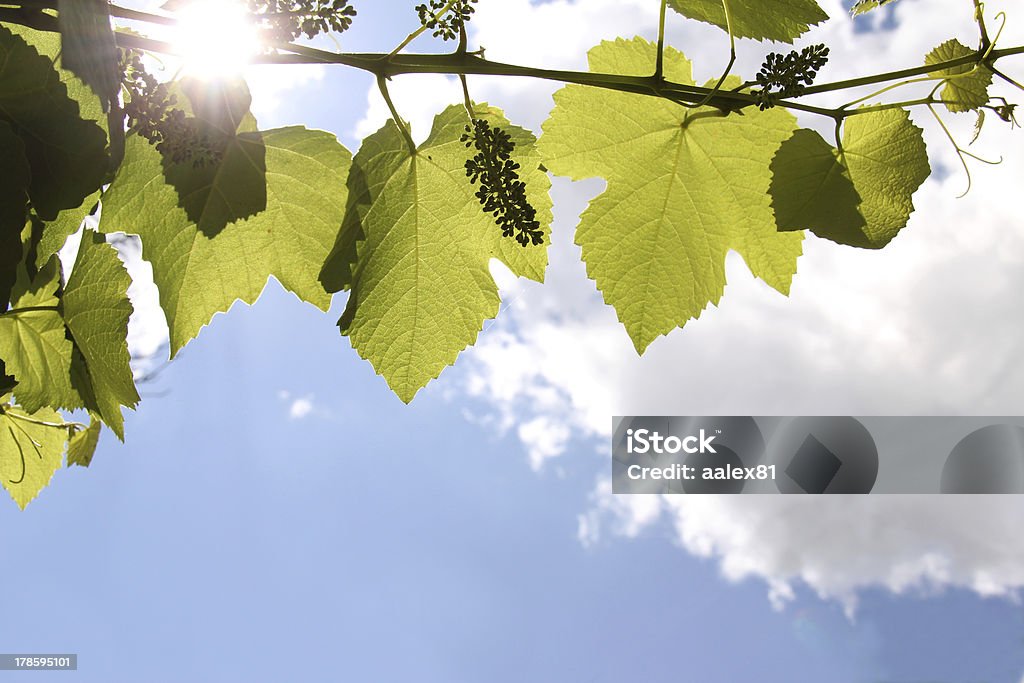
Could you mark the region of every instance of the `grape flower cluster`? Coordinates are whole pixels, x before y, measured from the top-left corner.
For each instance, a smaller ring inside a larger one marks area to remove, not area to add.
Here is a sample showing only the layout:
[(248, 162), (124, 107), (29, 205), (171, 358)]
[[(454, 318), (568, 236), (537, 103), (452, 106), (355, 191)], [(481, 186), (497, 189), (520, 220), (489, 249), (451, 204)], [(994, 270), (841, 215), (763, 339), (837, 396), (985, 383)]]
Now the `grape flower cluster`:
[(124, 114), (127, 118), (129, 128), (148, 141), (166, 158), (173, 163), (191, 162), (196, 168), (217, 164), (222, 158), (226, 142), (223, 135), (200, 125), (199, 121), (186, 115), (182, 109), (177, 108), (177, 96), (170, 92), (168, 83), (160, 83), (146, 70), (139, 52), (134, 50), (121, 50), (120, 67), (123, 74), (122, 82), (125, 92)]
[(433, 37), (440, 37), (446, 41), (457, 39), (463, 26), (468, 22), (475, 11), (474, 5), (478, 0), (456, 0), (447, 11), (438, 16), (439, 12), (450, 3), (446, 0), (430, 0), (429, 5), (422, 4), (415, 7), (421, 24), (428, 30), (433, 30)]
[(801, 96), (808, 85), (812, 84), (818, 72), (828, 62), (829, 48), (823, 44), (804, 47), (800, 52), (792, 51), (787, 55), (776, 53), (769, 54), (756, 77), (756, 82), (762, 88), (751, 93), (757, 97), (758, 106), (762, 111), (774, 107), (777, 99)]
[(356, 13), (356, 9), (349, 4), (349, 0), (247, 0), (247, 6), (250, 13), (261, 22), (269, 41), (289, 42), (303, 36), (312, 38), (321, 33), (346, 31), (351, 25)]
[(472, 126), (467, 125), (465, 134), (460, 138), (467, 148), (475, 147), (477, 154), (465, 163), (466, 173), (472, 184), (481, 184), (476, 194), (485, 212), (492, 214), (505, 237), (513, 237), (524, 247), (543, 244), (543, 234), (534, 209), (526, 196), (526, 186), (519, 176), (520, 165), (510, 157), (516, 146), (507, 132), (480, 119), (472, 119)]

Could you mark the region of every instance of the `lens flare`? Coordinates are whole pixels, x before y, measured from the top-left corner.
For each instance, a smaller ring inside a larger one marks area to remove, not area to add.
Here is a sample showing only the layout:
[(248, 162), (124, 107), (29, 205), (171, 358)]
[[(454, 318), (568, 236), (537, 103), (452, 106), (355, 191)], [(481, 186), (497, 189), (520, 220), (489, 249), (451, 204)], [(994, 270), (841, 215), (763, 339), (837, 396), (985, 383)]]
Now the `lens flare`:
[(190, 76), (211, 80), (239, 75), (252, 58), (260, 52), (260, 41), (255, 27), (252, 23), (243, 3), (237, 0), (195, 0), (181, 8), (176, 14), (178, 21), (172, 43), (184, 61), (184, 68)]

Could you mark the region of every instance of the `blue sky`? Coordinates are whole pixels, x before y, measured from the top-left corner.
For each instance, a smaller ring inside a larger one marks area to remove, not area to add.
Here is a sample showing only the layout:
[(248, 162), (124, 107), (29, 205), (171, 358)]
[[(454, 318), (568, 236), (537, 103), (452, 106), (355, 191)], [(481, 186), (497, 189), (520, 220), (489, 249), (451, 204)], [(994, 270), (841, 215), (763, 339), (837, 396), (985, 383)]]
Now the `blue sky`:
[[(516, 430), (465, 417), (501, 413), (491, 398), (469, 395), (465, 389), (481, 370), (469, 356), (405, 407), (336, 332), (343, 297), (327, 315), (299, 303), (272, 282), (255, 308), (239, 307), (218, 318), (150, 387), (139, 412), (128, 415), (126, 446), (106, 434), (91, 468), (59, 472), (50, 487), (22, 514), (10, 503), (0, 506), (0, 542), (7, 550), (0, 577), (7, 591), (0, 623), (0, 652), (76, 652), (80, 659), (77, 673), (0, 674), (2, 680), (87, 681), (610, 681), (975, 683), (1019, 683), (1024, 667), (1024, 613), (1012, 600), (980, 597), (954, 581), (898, 595), (865, 579), (852, 620), (838, 600), (817, 597), (828, 583), (796, 582), (793, 600), (776, 609), (760, 575), (737, 582), (723, 578), (723, 557), (694, 554), (665, 514), (633, 534), (605, 534), (592, 543), (580, 543), (578, 518), (593, 505), (595, 482), (607, 474), (603, 438), (576, 428), (555, 461), (534, 472)], [(302, 123), (335, 131), (349, 147), (366, 107), (369, 79), (340, 70), (290, 93), (264, 123)], [(358, 27), (344, 47), (356, 50), (391, 44), (404, 32), (387, 23), (398, 7), (412, 24), (411, 2), (364, 2)], [(871, 547), (852, 522), (828, 529), (829, 542), (842, 546), (851, 564)], [(794, 555), (826, 542), (819, 536), (790, 539)], [(488, 334), (516, 334), (521, 319), (510, 314)], [(299, 420), (288, 415), (295, 398), (309, 398), (313, 410)], [(565, 222), (586, 202), (571, 197), (562, 211)], [(523, 299), (539, 308), (552, 303), (529, 289)]]
[[(250, 681), (305, 680), (427, 681), (620, 680), (680, 681), (1017, 681), (1024, 664), (1024, 624), (1017, 606), (956, 592), (930, 598), (866, 594), (855, 623), (846, 619), (839, 605), (803, 592), (782, 611), (773, 610), (759, 581), (729, 584), (712, 562), (691, 558), (657, 532), (587, 548), (576, 541), (576, 514), (584, 507), (593, 478), (606, 464), (582, 444), (570, 454), (566, 477), (536, 475), (526, 466), (520, 444), (469, 424), (458, 413), (467, 402), (430, 392), (408, 408), (397, 401), (316, 312), (273, 286), (257, 307), (222, 318), (163, 375), (158, 387), (167, 393), (130, 418), (130, 438), (123, 448), (107, 437), (91, 469), (64, 472), (24, 514), (5, 506), (2, 541), (10, 550), (2, 575), (8, 591), (0, 632), (5, 651), (78, 652), (78, 673), (31, 674), (33, 680), (130, 681)], [(282, 387), (315, 395), (328, 416), (290, 420), (276, 392)]]

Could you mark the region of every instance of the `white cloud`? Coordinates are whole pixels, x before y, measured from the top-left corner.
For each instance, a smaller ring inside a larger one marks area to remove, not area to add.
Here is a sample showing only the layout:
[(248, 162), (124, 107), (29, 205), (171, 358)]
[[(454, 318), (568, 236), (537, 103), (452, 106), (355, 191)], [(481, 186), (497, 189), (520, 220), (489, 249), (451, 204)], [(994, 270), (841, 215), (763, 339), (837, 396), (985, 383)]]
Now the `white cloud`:
[[(153, 280), (152, 266), (142, 258), (141, 244), (136, 238), (119, 235), (114, 242), (120, 258), (132, 281), (127, 292), (133, 311), (128, 324), (127, 343), (133, 362), (133, 369), (137, 378), (153, 369), (166, 359), (160, 354), (169, 342), (169, 331), (164, 313), (159, 303), (159, 292)], [(78, 253), (82, 234), (80, 230), (69, 237), (58, 253), (64, 270), (65, 278), (69, 277)], [(98, 226), (98, 215), (85, 218), (85, 229), (95, 230)]]
[(546, 461), (563, 453), (571, 435), (570, 428), (560, 422), (539, 414), (530, 420), (520, 424), (517, 431), (518, 436), (528, 450), (531, 468), (536, 471), (541, 469)]
[(326, 73), (325, 65), (309, 64), (311, 65), (266, 65), (250, 66), (247, 70), (245, 76), (250, 87), (252, 98), (251, 111), (260, 123), (261, 128), (270, 128), (285, 122), (279, 122), (279, 112), (290, 91), (317, 83), (323, 79)]
[[(1020, 414), (1024, 408), (1024, 370), (1016, 360), (1024, 350), (1024, 331), (1015, 308), (1024, 284), (1024, 232), (1014, 198), (1024, 171), (1024, 135), (991, 123), (977, 145), (979, 154), (995, 150), (1006, 159), (1000, 168), (973, 164), (974, 188), (965, 200), (955, 199), (966, 185), (956, 157), (933, 121), (916, 111), (915, 120), (924, 127), (935, 174), (915, 196), (917, 210), (904, 234), (878, 253), (848, 249), (810, 237), (789, 299), (784, 298), (753, 278), (737, 254), (727, 260), (728, 287), (721, 306), (652, 345), (643, 357), (637, 357), (621, 325), (586, 276), (570, 234), (580, 212), (602, 184), (555, 182), (556, 225), (547, 284), (502, 282), (503, 300), (516, 299), (464, 359), (470, 368), (465, 389), (491, 408), (497, 421), (522, 437), (532, 464), (556, 457), (573, 439), (546, 440), (542, 458), (536, 451), (536, 435), (563, 425), (578, 442), (606, 444), (612, 414)], [(688, 553), (716, 559), (728, 579), (761, 578), (780, 605), (799, 582), (852, 608), (858, 589), (877, 585), (896, 592), (962, 586), (985, 595), (1013, 595), (1024, 583), (1024, 540), (1014, 529), (1024, 510), (1024, 500), (1015, 497), (981, 498), (886, 496), (830, 499), (614, 496), (602, 480), (579, 524), (580, 541), (593, 544), (608, 536), (634, 537), (659, 519), (671, 520), (675, 538)], [(522, 35), (531, 35), (530, 59), (537, 64), (578, 68), (583, 49), (607, 35), (653, 34), (654, 19), (646, 3), (560, 0), (532, 6), (522, 0), (483, 5), (474, 27), (490, 58), (518, 61)], [(960, 39), (973, 44), (969, 4), (958, 0), (904, 0), (896, 5), (896, 30), (854, 34), (849, 18), (838, 1), (823, 3), (836, 20), (801, 42), (828, 42), (834, 58), (821, 77), (829, 81), (921, 62), (923, 55), (947, 37), (945, 26), (965, 26)], [(486, 94), (535, 127), (550, 108), (551, 84), (474, 79)], [(721, 33), (672, 19), (670, 43), (683, 46), (701, 78), (711, 77), (722, 57)], [(770, 47), (743, 41), (739, 70), (751, 74)], [(1020, 23), (1008, 26), (1003, 44), (1020, 44), (1024, 33)], [(952, 118), (953, 131), (968, 136), (973, 117)], [(1011, 4), (989, 2), (990, 16)], [(824, 103), (840, 104), (839, 95), (821, 97)]]
[(278, 399), (284, 403), (286, 407), (286, 411), (289, 419), (295, 421), (302, 420), (310, 416), (329, 419), (332, 416), (330, 410), (318, 404), (315, 399), (314, 395), (310, 394), (303, 396), (296, 396), (286, 390), (280, 390), (278, 393)]
[[(457, 78), (443, 75), (427, 74), (428, 75), (399, 76), (392, 79), (388, 85), (388, 92), (402, 118), (410, 123), (413, 136), (417, 143), (424, 141), (429, 135), (434, 116), (451, 104), (461, 103), (463, 99), (461, 87)], [(369, 90), (367, 97), (367, 113), (357, 124), (353, 134), (362, 139), (376, 131), (392, 116), (378, 89), (375, 86)]]
[(169, 344), (169, 330), (164, 313), (159, 303), (159, 291), (153, 279), (153, 272), (151, 264), (142, 258), (141, 243), (135, 239), (118, 241), (119, 254), (132, 280), (127, 293), (134, 309), (128, 325), (128, 346), (133, 358), (142, 360), (136, 370), (143, 373), (166, 359), (159, 353)]
[(294, 420), (303, 419), (312, 413), (314, 406), (310, 398), (296, 398), (291, 404), (289, 411), (289, 417)]

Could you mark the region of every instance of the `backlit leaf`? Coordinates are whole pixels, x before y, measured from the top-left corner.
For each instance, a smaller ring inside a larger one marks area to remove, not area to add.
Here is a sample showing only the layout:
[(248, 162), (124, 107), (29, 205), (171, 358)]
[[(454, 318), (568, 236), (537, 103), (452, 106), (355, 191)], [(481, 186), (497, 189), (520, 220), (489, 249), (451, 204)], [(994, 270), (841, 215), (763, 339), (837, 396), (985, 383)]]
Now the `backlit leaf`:
[[(971, 63), (939, 70), (930, 75), (946, 77), (948, 80), (940, 96), (949, 112), (960, 113), (977, 110), (989, 101), (988, 89), (993, 80), (993, 72), (985, 66), (976, 66)], [(975, 52), (955, 39), (951, 39), (938, 46), (927, 55), (925, 61), (928, 66), (969, 56)]]
[[(235, 300), (254, 303), (271, 275), (302, 299), (326, 311), (331, 299), (318, 280), (320, 270), (335, 241), (342, 220), (347, 193), (345, 181), (352, 158), (332, 134), (295, 127), (259, 132), (265, 153), (266, 209), (246, 219), (223, 225), (224, 205), (213, 202), (193, 220), (181, 205), (178, 191), (165, 177), (162, 157), (148, 142), (137, 136), (128, 137), (125, 160), (113, 184), (103, 197), (102, 230), (137, 234), (142, 238), (144, 258), (151, 262), (170, 330), (172, 355), (193, 338), (215, 313), (227, 310)], [(234, 177), (229, 173), (216, 181), (231, 189)], [(245, 147), (234, 147), (228, 154), (245, 155)], [(212, 235), (203, 231), (207, 225), (219, 227)], [(227, 160), (227, 169), (236, 162)]]
[[(627, 330), (640, 353), (655, 339), (699, 316), (708, 304), (717, 304), (725, 290), (725, 255), (733, 249), (741, 254), (754, 274), (782, 293), (788, 293), (803, 235), (778, 233), (768, 199), (769, 164), (780, 145), (795, 129), (795, 117), (781, 109), (745, 111), (743, 116), (723, 116), (715, 109), (687, 110), (675, 104), (635, 95), (568, 85), (555, 94), (555, 107), (539, 143), (545, 163), (555, 173), (577, 179), (603, 177), (609, 186), (583, 213), (576, 234), (587, 270)], [(656, 46), (640, 38), (603, 43), (590, 51), (591, 71), (629, 75), (644, 74), (654, 57)], [(690, 62), (678, 51), (666, 51), (666, 75), (677, 82), (692, 83)]]
[(133, 309), (126, 293), (131, 281), (114, 248), (106, 243), (103, 235), (90, 230), (83, 235), (77, 257), (63, 295), (64, 319), (85, 361), (98, 413), (119, 438), (123, 438), (122, 405), (134, 408), (139, 400), (133, 379), (126, 339), (128, 321)]
[[(727, 0), (733, 34), (737, 37), (790, 43), (815, 25), (827, 20), (828, 16), (814, 0)], [(689, 18), (712, 24), (726, 30), (727, 26), (725, 7), (722, 0), (669, 0), (669, 5), (678, 12)]]
[(54, 473), (62, 464), (65, 445), (68, 439), (67, 428), (47, 425), (63, 425), (63, 418), (54, 410), (46, 408), (31, 412), (4, 404), (0, 417), (0, 482), (20, 508), (24, 509), (50, 481)]
[[(345, 244), (354, 244), (358, 259), (353, 270), (349, 303), (339, 325), (361, 356), (367, 359), (402, 400), (407, 402), (476, 339), (486, 319), (496, 316), (499, 308), (498, 289), (487, 267), (491, 258), (501, 259), (517, 274), (541, 280), (546, 263), (546, 244), (523, 248), (511, 238), (503, 237), (492, 216), (483, 212), (466, 173), (465, 162), (472, 154), (460, 140), (470, 119), (462, 106), (451, 106), (436, 117), (430, 137), (412, 155), (393, 120), (365, 140), (354, 162), (353, 174), (365, 188), (361, 197), (353, 197), (344, 228), (352, 238), (335, 251), (334, 268), (345, 270)], [(513, 156), (522, 166), (520, 173), (527, 186), (527, 195), (546, 233), (550, 220), (549, 179), (540, 169), (532, 134), (508, 123), (499, 111), (478, 105), (476, 116), (504, 129), (517, 144)], [(338, 282), (344, 278), (329, 273), (326, 279)]]
[(921, 130), (912, 123), (906, 110), (893, 109), (855, 115), (845, 120), (842, 155), (812, 130), (799, 130), (781, 146), (771, 165), (773, 175), (770, 192), (778, 226), (783, 231), (808, 229), (819, 236), (845, 245), (876, 249), (885, 246), (905, 227), (913, 210), (912, 196), (931, 172)]
[(54, 220), (60, 210), (79, 206), (84, 198), (99, 188), (107, 169), (106, 135), (96, 122), (81, 118), (79, 103), (68, 95), (68, 90), (49, 59), (5, 27), (0, 25), (0, 120), (7, 122), (23, 142), (32, 173), (29, 194), (35, 210), (45, 220)]

